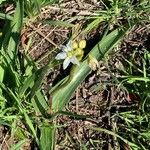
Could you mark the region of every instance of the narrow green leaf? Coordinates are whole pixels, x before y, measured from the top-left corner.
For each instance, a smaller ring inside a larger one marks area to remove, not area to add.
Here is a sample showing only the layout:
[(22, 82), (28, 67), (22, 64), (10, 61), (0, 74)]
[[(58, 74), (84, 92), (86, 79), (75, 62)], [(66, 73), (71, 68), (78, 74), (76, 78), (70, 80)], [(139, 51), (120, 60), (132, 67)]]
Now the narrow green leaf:
[(46, 100), (43, 93), (42, 94), (41, 90), (38, 90), (35, 95), (34, 98), (33, 100), (32, 98), (32, 103), (36, 111), (37, 112), (41, 113), (43, 116), (47, 114), (46, 113), (49, 107), (47, 102), (46, 101)]
[(26, 139), (19, 141), (19, 142), (10, 148), (10, 150), (18, 150), (22, 149), (22, 148), (25, 144), (26, 142), (27, 144), (27, 139)]
[(24, 94), (29, 87), (31, 88), (34, 84), (35, 78), (36, 77), (35, 74), (33, 74), (30, 76), (24, 81), (23, 86), (20, 87), (19, 92), (20, 97), (23, 97), (24, 95)]
[(38, 13), (40, 13), (40, 1), (38, 0), (33, 0), (37, 9)]
[(12, 59), (14, 58), (17, 53), (18, 45), (20, 37), (20, 34), (23, 22), (24, 8), (24, 1), (22, 0), (18, 0), (17, 5), (15, 11), (14, 17), (12, 22), (11, 25), (12, 29), (11, 32), (11, 36), (9, 40), (8, 47), (8, 53)]
[[(3, 82), (4, 74), (4, 70), (0, 65), (0, 82)], [(2, 94), (2, 89), (0, 87), (0, 97)]]
[(88, 25), (84, 30), (83, 32), (85, 33), (90, 31), (94, 28), (96, 28), (99, 24), (99, 23), (104, 21), (104, 19), (100, 17), (96, 19), (89, 24)]
[(43, 79), (48, 70), (49, 69), (50, 69), (48, 65), (47, 64), (44, 68), (37, 70), (37, 72), (35, 74), (35, 79), (34, 86), (32, 88), (30, 96), (31, 94), (31, 98), (34, 97), (34, 96), (37, 90), (38, 91), (39, 90), (43, 81)]
[(90, 126), (92, 127), (86, 127), (88, 128), (92, 130), (93, 130), (106, 133), (107, 134), (114, 136), (120, 139), (124, 142), (130, 146), (134, 148), (139, 149), (139, 147), (135, 144), (127, 140), (115, 133), (106, 129), (105, 129), (98, 127), (94, 127)]
[(39, 145), (39, 141), (37, 136), (36, 133), (36, 132), (33, 125), (31, 120), (25, 111), (23, 112), (24, 114), (24, 116), (27, 124), (32, 132), (33, 135), (38, 145)]

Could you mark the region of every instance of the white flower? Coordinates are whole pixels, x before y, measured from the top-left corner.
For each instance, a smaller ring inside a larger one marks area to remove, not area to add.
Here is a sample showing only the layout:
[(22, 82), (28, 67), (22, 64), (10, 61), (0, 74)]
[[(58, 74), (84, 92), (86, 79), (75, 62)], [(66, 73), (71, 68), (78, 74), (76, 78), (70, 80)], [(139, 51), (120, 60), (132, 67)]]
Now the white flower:
[(56, 55), (55, 59), (58, 60), (64, 59), (63, 65), (63, 69), (66, 69), (70, 63), (76, 64), (79, 65), (79, 62), (75, 55), (75, 54), (72, 47), (72, 43), (70, 40), (65, 47), (63, 44), (61, 47), (62, 52), (61, 52)]

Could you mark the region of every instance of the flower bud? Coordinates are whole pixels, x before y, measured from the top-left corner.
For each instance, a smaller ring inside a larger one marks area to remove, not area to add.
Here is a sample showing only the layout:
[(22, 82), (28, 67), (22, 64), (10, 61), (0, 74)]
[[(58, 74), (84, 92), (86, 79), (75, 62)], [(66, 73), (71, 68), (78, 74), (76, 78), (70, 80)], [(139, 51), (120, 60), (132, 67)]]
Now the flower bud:
[(79, 43), (79, 48), (83, 49), (84, 48), (86, 47), (86, 40), (81, 40)]
[(94, 71), (98, 68), (99, 68), (99, 63), (96, 58), (91, 55), (90, 54), (88, 59), (89, 63), (89, 67)]
[(72, 48), (75, 49), (79, 48), (78, 47), (78, 44), (75, 40), (72, 44)]

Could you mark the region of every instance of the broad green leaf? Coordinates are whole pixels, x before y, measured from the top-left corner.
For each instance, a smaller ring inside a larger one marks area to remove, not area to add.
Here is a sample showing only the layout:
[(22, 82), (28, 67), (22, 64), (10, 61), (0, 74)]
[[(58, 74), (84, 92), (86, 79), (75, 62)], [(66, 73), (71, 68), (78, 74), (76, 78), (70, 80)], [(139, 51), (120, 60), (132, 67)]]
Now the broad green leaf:
[[(55, 112), (62, 110), (69, 101), (70, 98), (73, 93), (79, 85), (87, 76), (91, 71), (91, 70), (88, 64), (88, 58), (81, 63), (79, 67), (77, 66), (73, 66), (72, 72), (67, 82), (66, 82), (59, 87), (54, 90), (51, 94), (52, 98), (52, 111)], [(91, 51), (89, 54), (96, 58), (98, 61), (102, 59), (106, 54), (107, 53), (117, 45), (123, 37), (130, 28), (129, 26), (126, 27), (117, 29), (113, 31), (102, 39)]]
[(25, 129), (24, 129), (20, 127), (16, 126), (15, 130), (14, 135), (17, 139), (23, 140), (27, 138), (26, 132)]
[(2, 101), (2, 103), (7, 100), (1, 95), (2, 93), (0, 88), (0, 105)]
[(40, 149), (43, 150), (54, 150), (55, 148), (55, 133), (56, 127), (54, 126), (49, 126), (51, 125), (47, 126), (44, 126), (40, 128), (41, 133), (40, 140)]

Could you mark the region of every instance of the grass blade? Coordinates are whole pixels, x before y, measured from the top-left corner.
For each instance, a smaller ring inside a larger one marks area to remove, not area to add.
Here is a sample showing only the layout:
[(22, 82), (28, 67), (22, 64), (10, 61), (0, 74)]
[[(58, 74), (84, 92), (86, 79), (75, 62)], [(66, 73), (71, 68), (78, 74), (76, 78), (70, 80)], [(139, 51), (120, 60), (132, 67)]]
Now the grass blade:
[(11, 146), (10, 150), (18, 150), (22, 149), (23, 145), (27, 142), (27, 139), (23, 139), (25, 140), (20, 141), (12, 147)]
[(86, 127), (88, 128), (92, 130), (93, 130), (106, 133), (107, 134), (114, 136), (118, 138), (124, 142), (125, 143), (129, 145), (134, 148), (139, 149), (139, 147), (133, 143), (132, 143), (127, 140), (123, 138), (117, 134), (113, 132), (106, 129), (105, 129), (98, 127)]
[(13, 20), (11, 24), (12, 30), (11, 29), (11, 34), (8, 45), (8, 53), (12, 59), (14, 58), (17, 53), (17, 50), (20, 37), (20, 34), (23, 22), (24, 8), (24, 1), (20, 0), (17, 3), (17, 5), (14, 16)]
[(35, 95), (34, 98), (33, 100), (32, 98), (32, 103), (36, 111), (36, 112), (40, 112), (43, 116), (47, 114), (46, 113), (49, 107), (47, 102), (45, 98), (43, 93), (39, 90), (38, 90)]

